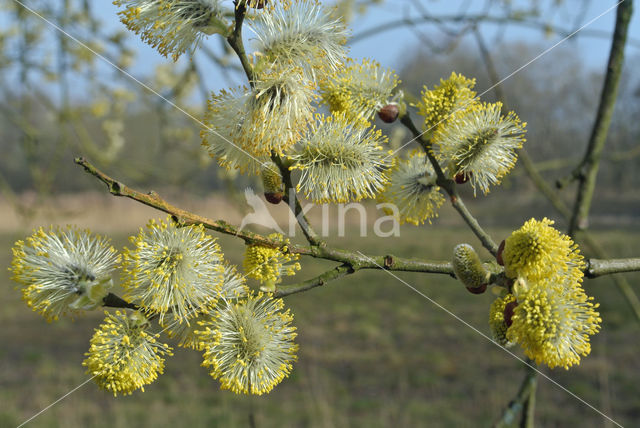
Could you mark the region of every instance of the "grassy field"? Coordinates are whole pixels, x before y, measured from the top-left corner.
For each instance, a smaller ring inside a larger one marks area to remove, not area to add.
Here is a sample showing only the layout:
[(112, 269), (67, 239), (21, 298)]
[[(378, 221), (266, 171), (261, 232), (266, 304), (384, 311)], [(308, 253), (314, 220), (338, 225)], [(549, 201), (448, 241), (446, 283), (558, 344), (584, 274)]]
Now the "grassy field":
[[(495, 420), (518, 389), (523, 371), (520, 363), (468, 327), (385, 272), (361, 272), (318, 289), (286, 298), (286, 304), (292, 309), (298, 329), (299, 356), (293, 374), (266, 397), (246, 397), (223, 391), (201, 366), (201, 354), (179, 348), (167, 362), (165, 374), (143, 392), (115, 398), (89, 382), (31, 422), (34, 427), (71, 427), (248, 426), (251, 414), (257, 427), (341, 427), (488, 426)], [(0, 322), (0, 427), (16, 426), (89, 378), (81, 365), (93, 330), (102, 320), (102, 311), (93, 312), (74, 322), (63, 320), (49, 325), (25, 306), (4, 267), (0, 274)], [(586, 282), (587, 292), (599, 301), (604, 322), (602, 332), (592, 339), (593, 353), (571, 371), (541, 369), (559, 383), (627, 427), (640, 424), (640, 327), (609, 277)], [(477, 243), (466, 229), (427, 227), (402, 229), (401, 239), (357, 238), (357, 232), (334, 241), (338, 245), (377, 254), (391, 252), (398, 255), (448, 259), (455, 244), (462, 242)], [(401, 278), (484, 333), (488, 333), (487, 316), (493, 293), (473, 296), (450, 277), (401, 273)], [(603, 417), (548, 381), (539, 380), (536, 417), (539, 426), (606, 426)], [(640, 255), (640, 233), (630, 231), (602, 231), (596, 235), (614, 256)], [(29, 234), (27, 230), (0, 233), (0, 266), (9, 266), (12, 242)], [(228, 237), (220, 240), (227, 257), (240, 263), (242, 248)], [(299, 278), (312, 277), (330, 264), (305, 260)], [(111, 234), (118, 248), (126, 244), (126, 234), (136, 230), (124, 228)], [(639, 274), (627, 275), (638, 294)], [(504, 237), (507, 231), (493, 231), (495, 237)]]

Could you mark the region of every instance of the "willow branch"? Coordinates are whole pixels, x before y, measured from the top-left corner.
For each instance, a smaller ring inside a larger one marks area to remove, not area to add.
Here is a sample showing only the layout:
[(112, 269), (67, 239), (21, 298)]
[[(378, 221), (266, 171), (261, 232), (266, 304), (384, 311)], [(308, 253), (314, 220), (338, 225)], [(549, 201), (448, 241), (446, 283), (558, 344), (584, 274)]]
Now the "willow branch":
[[(283, 163), (279, 156), (274, 153), (271, 157), (278, 167), (282, 176), (285, 187), (285, 195), (283, 199), (288, 204), (295, 216), (295, 217), (307, 240), (311, 245), (317, 246), (323, 243), (322, 242), (312, 228), (308, 220), (304, 214), (302, 207), (296, 195), (291, 179), (291, 175), (289, 169)], [(246, 0), (235, 0), (235, 25), (234, 30), (227, 40), (239, 59), (251, 86), (255, 85), (255, 75), (244, 48), (242, 37), (242, 27), (246, 11)]]
[[(623, 277), (619, 275), (613, 275), (612, 278), (625, 298), (636, 318), (640, 321), (640, 300), (628, 281)], [(585, 242), (591, 249), (594, 254), (598, 257), (605, 258), (607, 254), (597, 241), (589, 234), (585, 232), (581, 232), (580, 235)], [(587, 266), (591, 266), (591, 260), (587, 260)], [(616, 272), (610, 271), (610, 273), (618, 273)]]
[(248, 59), (244, 46), (242, 38), (242, 27), (246, 11), (246, 4), (245, 0), (235, 0), (235, 24), (233, 32), (227, 37), (227, 41), (239, 58), (243, 69), (252, 87), (254, 84), (254, 75), (253, 68)]
[(572, 175), (578, 179), (577, 195), (569, 225), (569, 235), (573, 236), (577, 230), (587, 228), (589, 211), (591, 206), (602, 151), (605, 145), (615, 106), (624, 60), (624, 51), (628, 30), (633, 8), (633, 0), (626, 0), (618, 3), (615, 27), (606, 74), (595, 121), (593, 126), (588, 145), (583, 161), (574, 171)]
[(371, 255), (363, 256), (348, 250), (324, 246), (301, 245), (291, 244), (278, 239), (273, 239), (253, 232), (242, 230), (222, 220), (213, 220), (190, 212), (177, 207), (164, 200), (154, 191), (144, 193), (131, 188), (105, 174), (84, 158), (79, 157), (75, 159), (75, 163), (83, 167), (85, 171), (106, 184), (109, 191), (112, 195), (131, 199), (170, 215), (181, 224), (188, 225), (202, 224), (207, 229), (239, 238), (248, 243), (258, 244), (274, 248), (285, 248), (288, 253), (304, 255), (348, 264), (354, 268), (365, 269), (371, 269), (376, 268), (376, 263), (390, 270), (447, 274), (452, 275), (453, 269), (449, 261), (433, 261), (398, 257), (390, 254), (379, 256)]
[(457, 191), (455, 182), (447, 178), (431, 150), (431, 142), (424, 139), (423, 134), (416, 128), (408, 113), (401, 117), (401, 123), (406, 127), (414, 134), (414, 138), (418, 141), (424, 150), (436, 173), (437, 177), (437, 184), (441, 187), (448, 193), (452, 205), (488, 251), (495, 256), (498, 250), (498, 246), (484, 229), (480, 225), (467, 208)]
[(423, 138), (423, 132), (420, 132), (413, 122), (408, 112), (400, 118), (401, 123), (411, 131), (414, 136), (414, 140), (418, 142), (431, 162), (435, 172), (439, 180), (446, 180), (446, 178), (443, 171), (432, 152), (431, 147), (431, 142)]
[[(571, 215), (571, 211), (562, 200), (557, 192), (545, 181), (540, 172), (536, 170), (533, 163), (525, 150), (521, 149), (519, 156), (520, 161), (529, 177), (537, 188), (544, 194), (554, 207), (565, 219), (569, 219)], [(639, 321), (640, 319), (640, 300), (626, 279), (617, 275), (613, 275), (612, 278), (618, 288), (624, 296), (630, 307)], [(595, 255), (600, 258), (608, 258), (607, 254), (595, 240), (588, 231), (581, 231), (579, 236), (590, 248)], [(594, 272), (590, 272), (589, 268), (591, 261), (588, 260), (584, 276), (591, 277), (601, 276)], [(603, 275), (608, 273), (601, 273)]]
[[(529, 178), (540, 192), (544, 195), (558, 212), (568, 221), (571, 217), (572, 213), (560, 196), (559, 193), (550, 186), (536, 167), (525, 149), (519, 150), (519, 165), (522, 165)], [(640, 320), (640, 300), (627, 280), (619, 275), (613, 275), (612, 279), (625, 298), (637, 319)], [(500, 100), (505, 107), (507, 103), (502, 91), (498, 90), (500, 78), (495, 68), (490, 54), (488, 49), (482, 49), (483, 39), (477, 38), (481, 55), (490, 78), (494, 86), (494, 91), (498, 100)], [(591, 249), (598, 258), (608, 258), (606, 253), (592, 236), (584, 229), (580, 234), (582, 239)], [(587, 260), (587, 267), (584, 272), (586, 276), (591, 278), (613, 272), (607, 272), (597, 273), (595, 269), (596, 265), (591, 268), (591, 261)]]
[(121, 308), (125, 308), (137, 310), (139, 307), (132, 303), (128, 302), (120, 297), (112, 293), (108, 293), (103, 299), (103, 306), (106, 307)]
[[(392, 254), (380, 255), (366, 255), (343, 249), (322, 245), (295, 245), (279, 239), (274, 239), (255, 233), (242, 230), (222, 220), (212, 220), (187, 211), (170, 204), (153, 191), (145, 193), (133, 189), (103, 173), (84, 158), (78, 157), (74, 161), (84, 168), (86, 172), (106, 184), (109, 191), (114, 196), (125, 197), (171, 215), (178, 222), (185, 225), (201, 224), (207, 229), (239, 238), (249, 243), (284, 249), (289, 253), (302, 255), (341, 263), (343, 267), (338, 266), (335, 272), (299, 283), (280, 287), (279, 292), (283, 296), (314, 288), (345, 275), (363, 269), (383, 269), (387, 270), (441, 274), (455, 277), (451, 262), (399, 257)], [(640, 259), (599, 260), (587, 260), (586, 276), (590, 278), (622, 272), (640, 271)], [(501, 284), (499, 274), (492, 279), (492, 283)], [(640, 318), (640, 303), (638, 303), (637, 313)]]
[(324, 243), (313, 229), (307, 218), (296, 194), (296, 190), (292, 182), (291, 172), (286, 164), (279, 155), (273, 153), (271, 157), (278, 168), (282, 177), (284, 186), (284, 194), (283, 199), (289, 207), (308, 242), (313, 246), (317, 246), (324, 245)]
[(537, 382), (537, 372), (527, 364), (527, 371), (517, 394), (510, 402), (504, 411), (501, 419), (493, 426), (503, 428), (501, 427), (513, 426), (517, 414), (523, 412), (523, 417), (520, 422), (526, 422), (520, 426), (533, 427), (533, 414), (531, 411), (534, 409), (529, 409), (529, 398), (534, 396)]
[(534, 372), (533, 377), (529, 382), (529, 393), (524, 404), (524, 409), (523, 407), (520, 423), (520, 428), (534, 428), (535, 412), (536, 397), (537, 383), (537, 373)]
[[(281, 247), (283, 242), (268, 238), (258, 234), (243, 230), (239, 230), (235, 227), (224, 221), (220, 220), (212, 220), (187, 211), (177, 207), (167, 202), (163, 199), (154, 191), (143, 193), (129, 187), (103, 173), (88, 161), (82, 157), (75, 158), (75, 163), (83, 167), (87, 173), (91, 174), (107, 185), (109, 192), (115, 196), (126, 197), (171, 215), (179, 222), (186, 225), (201, 224), (208, 229), (222, 233), (235, 236), (243, 240), (247, 243), (259, 244), (271, 247)], [(300, 247), (289, 245), (290, 251), (300, 254), (306, 254), (308, 251)]]
[(594, 278), (605, 275), (617, 273), (640, 271), (640, 258), (623, 258), (621, 259), (611, 259), (607, 260), (597, 259), (589, 259), (585, 271), (585, 276), (589, 278)]
[(356, 272), (356, 270), (348, 264), (342, 264), (314, 278), (294, 284), (288, 285), (282, 285), (277, 287), (277, 291), (274, 293), (274, 297), (282, 297), (309, 290), (316, 287), (322, 286), (331, 281)]

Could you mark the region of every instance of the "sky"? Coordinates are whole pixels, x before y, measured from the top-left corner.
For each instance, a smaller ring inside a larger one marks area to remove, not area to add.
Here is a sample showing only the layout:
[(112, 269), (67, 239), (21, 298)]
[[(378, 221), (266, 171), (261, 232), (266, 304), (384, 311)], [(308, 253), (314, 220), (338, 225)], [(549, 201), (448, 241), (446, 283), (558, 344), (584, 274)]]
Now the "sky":
[[(611, 38), (589, 36), (595, 31), (608, 36), (613, 32), (616, 0), (564, 0), (564, 6), (544, 9), (544, 5), (553, 5), (556, 1), (540, 0), (542, 17), (560, 27), (572, 31), (593, 20), (580, 35), (561, 44), (568, 44), (582, 57), (586, 67), (603, 70), (606, 65)], [(472, 14), (481, 12), (489, 0), (385, 0), (381, 5), (370, 7), (365, 15), (357, 15), (351, 24), (352, 35), (357, 37), (367, 30), (408, 17), (419, 17), (421, 12), (415, 6), (416, 2), (432, 16), (449, 16), (457, 14), (462, 8)], [(392, 31), (385, 31), (350, 43), (350, 55), (355, 58), (373, 58), (385, 67), (398, 70), (404, 62), (425, 41), (416, 36), (414, 29), (404, 25), (396, 25)], [(546, 38), (542, 31), (517, 25), (501, 26), (493, 24), (481, 24), (480, 31), (491, 48), (502, 42), (521, 41), (539, 42), (541, 53), (560, 41), (563, 37), (556, 34)], [(144, 80), (143, 76), (148, 75), (155, 65), (172, 61), (163, 57), (136, 36), (132, 36), (128, 44), (139, 53), (131, 74)], [(125, 28), (117, 19), (118, 8), (107, 0), (92, 0), (98, 16), (102, 17), (106, 29)], [(640, 12), (635, 12), (630, 27), (630, 37), (633, 41), (627, 45), (627, 56), (638, 56), (640, 52)], [(206, 85), (209, 90), (216, 91), (229, 85), (217, 70), (207, 70)], [(442, 33), (434, 29), (434, 24), (423, 24), (416, 27), (426, 39), (438, 44), (443, 38)], [(568, 12), (578, 4), (588, 5), (578, 22), (574, 22), (575, 13)], [(514, 7), (534, 3), (530, 1), (511, 0)], [(499, 16), (502, 9), (497, 7), (490, 10), (490, 15)], [(212, 35), (205, 43), (215, 46), (219, 43)], [(522, 66), (534, 59), (523, 56)], [(465, 36), (468, 43), (475, 42), (471, 36)], [(248, 31), (244, 34), (250, 39), (251, 35)], [(237, 84), (245, 83), (238, 79)], [(182, 61), (188, 61), (184, 55)], [(249, 52), (251, 44), (249, 39)]]
[[(555, 23), (558, 27), (573, 31), (590, 22), (585, 28), (583, 35), (563, 42), (573, 44), (589, 67), (602, 67), (606, 65), (610, 44), (610, 38), (590, 37), (591, 32), (600, 32), (609, 36), (613, 33), (616, 12), (615, 7), (617, 1), (602, 0), (588, 1), (565, 0), (566, 7), (556, 9), (555, 13), (542, 9), (541, 17)], [(406, 27), (401, 27), (393, 31), (385, 32), (355, 43), (352, 50), (360, 56), (375, 56), (389, 65), (398, 61), (403, 51), (397, 47), (398, 41), (420, 43), (419, 39)], [(384, 4), (374, 9), (356, 24), (354, 36), (365, 29), (373, 28), (383, 23), (416, 14), (416, 9), (410, 7), (414, 0), (387, 0)], [(446, 16), (455, 15), (462, 6), (469, 5), (469, 13), (480, 13), (486, 1), (442, 0), (419, 0), (432, 16)], [(502, 37), (502, 41), (539, 41), (545, 50), (564, 38), (557, 35), (548, 38), (539, 30), (513, 24), (507, 27)], [(640, 13), (636, 10), (629, 29), (630, 38), (639, 42), (627, 47), (627, 53), (637, 55), (640, 51)], [(584, 3), (589, 6), (578, 24), (570, 20), (566, 10), (577, 3)], [(502, 26), (486, 23), (480, 27), (486, 41), (494, 41), (503, 31)], [(433, 32), (429, 33), (427, 26), (423, 25), (426, 34), (438, 34)], [(523, 58), (524, 64), (532, 58)], [(514, 4), (531, 2), (514, 2)]]

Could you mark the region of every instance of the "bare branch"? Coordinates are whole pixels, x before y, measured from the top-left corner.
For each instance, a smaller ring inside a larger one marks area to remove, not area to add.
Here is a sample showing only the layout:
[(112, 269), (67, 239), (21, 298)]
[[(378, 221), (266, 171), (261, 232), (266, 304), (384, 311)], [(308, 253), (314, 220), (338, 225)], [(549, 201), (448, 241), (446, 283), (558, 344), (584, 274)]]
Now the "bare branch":
[(339, 278), (357, 272), (348, 264), (342, 264), (314, 278), (294, 284), (281, 286), (277, 286), (277, 290), (274, 294), (274, 297), (284, 297), (292, 294), (309, 290), (316, 287), (322, 286), (329, 282)]
[(284, 195), (283, 199), (288, 205), (307, 240), (311, 245), (316, 246), (324, 245), (324, 243), (313, 229), (305, 214), (301, 205), (297, 197), (296, 190), (292, 182), (291, 173), (288, 166), (277, 154), (273, 153), (271, 157), (278, 168), (282, 177), (284, 186)]
[(286, 249), (287, 253), (297, 254), (344, 263), (358, 269), (374, 269), (380, 265), (390, 270), (435, 273), (453, 275), (453, 269), (450, 262), (402, 258), (389, 254), (382, 256), (368, 255), (364, 257), (357, 253), (347, 250), (325, 246), (301, 245), (292, 244), (280, 239), (274, 239), (252, 232), (241, 230), (222, 220), (212, 220), (187, 211), (170, 204), (153, 191), (143, 193), (129, 187), (103, 173), (84, 158), (80, 157), (74, 160), (79, 165), (83, 166), (86, 172), (94, 176), (107, 185), (110, 193), (116, 196), (126, 197), (171, 215), (179, 222), (186, 225), (201, 224), (208, 229), (225, 234), (237, 237), (248, 243), (263, 245), (268, 247)]
[(484, 230), (470, 212), (457, 192), (455, 181), (446, 178), (437, 160), (431, 151), (431, 142), (424, 139), (422, 134), (413, 123), (408, 113), (401, 117), (401, 123), (410, 130), (423, 148), (437, 175), (437, 184), (447, 192), (450, 198), (451, 203), (481, 242), (484, 247), (494, 256), (497, 254), (498, 246), (488, 234)]
[(623, 258), (621, 259), (611, 259), (607, 260), (597, 259), (589, 259), (587, 268), (585, 270), (585, 276), (589, 278), (594, 278), (605, 275), (616, 273), (640, 271), (640, 259), (636, 258)]
[(633, 5), (633, 0), (626, 0), (618, 3), (616, 22), (605, 79), (601, 94), (600, 102), (586, 152), (583, 160), (573, 172), (571, 176), (578, 179), (578, 186), (576, 199), (569, 225), (569, 235), (574, 235), (577, 230), (588, 228), (588, 216), (596, 183), (597, 175), (602, 151), (605, 145), (616, 101), (624, 59), (624, 50), (626, 42), (629, 24), (632, 15)]
[(229, 44), (236, 53), (241, 62), (243, 68), (251, 86), (253, 86), (255, 79), (252, 66), (250, 63), (246, 54), (242, 38), (242, 27), (246, 10), (246, 0), (237, 0), (234, 2), (235, 6), (235, 26), (232, 34), (227, 37), (227, 40)]
[[(522, 412), (521, 427), (533, 427), (533, 408), (531, 408), (535, 402), (530, 400), (535, 400), (535, 393), (537, 382), (537, 372), (529, 365), (526, 366), (527, 371), (518, 392), (515, 397), (508, 405), (499, 421), (495, 423), (495, 427), (502, 427), (513, 426), (518, 413)], [(532, 364), (531, 360), (527, 360), (527, 363)]]

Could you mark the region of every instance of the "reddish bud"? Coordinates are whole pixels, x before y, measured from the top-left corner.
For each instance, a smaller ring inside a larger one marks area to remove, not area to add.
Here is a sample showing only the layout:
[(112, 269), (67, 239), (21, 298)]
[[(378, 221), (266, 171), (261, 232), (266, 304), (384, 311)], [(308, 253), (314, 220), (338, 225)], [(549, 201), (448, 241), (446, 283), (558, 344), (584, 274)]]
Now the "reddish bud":
[(265, 198), (269, 203), (274, 204), (278, 204), (282, 201), (283, 197), (284, 196), (282, 192), (268, 193), (264, 193)]
[(479, 287), (473, 287), (475, 288), (467, 287), (466, 287), (469, 292), (473, 294), (481, 294), (485, 292), (487, 288), (487, 284), (484, 284)]
[(393, 104), (388, 104), (380, 109), (378, 112), (378, 115), (381, 120), (386, 123), (391, 123), (395, 121), (398, 117), (399, 113), (399, 109), (397, 105)]
[(503, 255), (503, 253), (505, 245), (505, 240), (502, 240), (499, 246), (496, 256), (496, 260), (497, 262), (500, 266), (504, 266)]
[(463, 184), (467, 182), (471, 176), (471, 172), (465, 173), (462, 172), (455, 175), (454, 179), (457, 184)]
[(248, 2), (248, 5), (257, 9), (263, 9), (267, 2), (267, 0), (256, 0)]
[(516, 301), (511, 301), (505, 305), (504, 314), (505, 323), (509, 328), (512, 324), (512, 319), (514, 312), (515, 308), (519, 305)]

